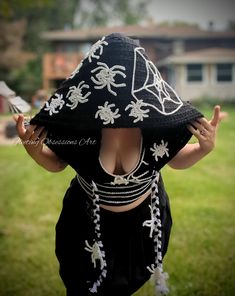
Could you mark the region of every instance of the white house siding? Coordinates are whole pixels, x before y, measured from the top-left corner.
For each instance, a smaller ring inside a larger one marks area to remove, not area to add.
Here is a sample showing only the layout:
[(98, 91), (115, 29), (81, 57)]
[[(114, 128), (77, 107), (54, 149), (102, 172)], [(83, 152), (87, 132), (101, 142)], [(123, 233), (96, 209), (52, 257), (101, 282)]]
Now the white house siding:
[(203, 82), (187, 82), (186, 69), (186, 65), (175, 65), (175, 86), (176, 90), (181, 97), (185, 100), (192, 100), (197, 99), (201, 97), (206, 97), (219, 98), (224, 99), (235, 98), (235, 63), (233, 66), (233, 82), (217, 82), (215, 77), (216, 73), (215, 66), (214, 64), (203, 64)]

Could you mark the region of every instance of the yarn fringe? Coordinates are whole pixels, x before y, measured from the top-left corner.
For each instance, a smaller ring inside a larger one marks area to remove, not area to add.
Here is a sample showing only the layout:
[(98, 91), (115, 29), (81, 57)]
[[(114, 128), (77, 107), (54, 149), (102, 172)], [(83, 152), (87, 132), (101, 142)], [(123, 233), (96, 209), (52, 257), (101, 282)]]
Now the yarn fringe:
[(155, 271), (155, 272), (152, 277), (154, 282), (155, 287), (156, 295), (167, 295), (169, 293), (169, 289), (167, 285), (167, 281), (169, 277), (168, 273), (166, 272), (161, 272), (157, 267)]

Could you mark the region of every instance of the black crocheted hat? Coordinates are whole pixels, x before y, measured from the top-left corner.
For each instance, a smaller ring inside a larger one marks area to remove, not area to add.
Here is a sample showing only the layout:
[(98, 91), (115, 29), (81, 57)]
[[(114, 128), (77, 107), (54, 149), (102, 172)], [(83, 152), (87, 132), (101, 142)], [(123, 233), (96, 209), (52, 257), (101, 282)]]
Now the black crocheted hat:
[(137, 41), (118, 33), (114, 33), (103, 38), (95, 43), (75, 70), (63, 83), (59, 89), (54, 93), (35, 117), (31, 119), (31, 124), (42, 125), (50, 129), (59, 129), (72, 132), (76, 132), (83, 130), (120, 127), (137, 127), (149, 129), (161, 130), (184, 125), (197, 118), (203, 115), (188, 103), (183, 101), (171, 87), (162, 78), (158, 70)]

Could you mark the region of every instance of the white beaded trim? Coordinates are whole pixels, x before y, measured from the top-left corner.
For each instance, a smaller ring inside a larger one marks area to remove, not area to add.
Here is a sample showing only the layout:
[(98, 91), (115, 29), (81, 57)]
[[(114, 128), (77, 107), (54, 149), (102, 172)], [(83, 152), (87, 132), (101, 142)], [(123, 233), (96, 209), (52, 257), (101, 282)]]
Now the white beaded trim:
[(159, 178), (159, 173), (154, 173), (153, 176), (152, 184), (151, 189), (151, 202), (150, 209), (151, 219), (143, 222), (143, 226), (150, 227), (150, 232), (149, 237), (153, 238), (155, 245), (154, 249), (155, 253), (155, 264), (153, 264), (149, 267), (148, 265), (147, 269), (152, 273), (153, 269), (158, 268), (162, 271), (162, 264), (161, 259), (162, 261), (161, 246), (161, 238), (162, 234), (161, 227), (160, 213), (159, 204), (158, 189), (157, 180), (155, 179)]
[[(115, 204), (119, 203), (122, 204), (137, 200), (141, 194), (142, 194), (148, 190), (151, 186), (151, 180), (149, 180), (144, 185), (139, 188), (126, 192), (119, 191), (121, 192), (117, 192), (109, 191), (111, 192), (105, 191), (101, 191), (103, 190), (98, 189), (99, 197), (99, 201), (101, 202), (105, 202), (111, 204)], [(84, 180), (80, 175), (77, 175), (77, 177), (78, 181), (82, 188), (88, 195), (88, 196), (92, 198), (93, 197), (92, 188), (89, 183)], [(132, 194), (139, 195), (135, 198), (130, 198), (134, 195)], [(111, 190), (114, 188), (112, 187), (111, 187), (106, 188)], [(123, 199), (118, 201), (117, 202), (116, 198)], [(99, 187), (99, 183), (95, 184)], [(106, 197), (108, 201), (105, 200)]]
[(98, 288), (102, 283), (104, 279), (107, 275), (107, 264), (105, 258), (105, 252), (103, 248), (103, 244), (101, 240), (100, 223), (100, 211), (99, 200), (99, 196), (97, 193), (97, 188), (96, 184), (92, 180), (93, 196), (93, 204), (94, 208), (93, 212), (94, 218), (93, 223), (94, 221), (95, 235), (94, 242), (92, 246), (91, 247), (86, 239), (85, 243), (86, 245), (85, 250), (91, 253), (91, 258), (93, 265), (94, 263), (94, 268), (96, 268), (96, 260), (100, 260), (100, 270), (101, 272), (98, 278), (92, 285), (88, 290), (92, 293), (97, 293), (98, 289)]

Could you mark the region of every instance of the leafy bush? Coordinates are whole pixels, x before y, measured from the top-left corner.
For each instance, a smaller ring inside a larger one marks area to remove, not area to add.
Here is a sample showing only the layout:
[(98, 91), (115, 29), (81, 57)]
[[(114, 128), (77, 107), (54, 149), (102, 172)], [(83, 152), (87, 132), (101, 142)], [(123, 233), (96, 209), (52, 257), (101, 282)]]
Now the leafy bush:
[(25, 100), (30, 101), (32, 96), (35, 92), (36, 90), (41, 89), (42, 85), (42, 60), (40, 56), (39, 55), (36, 59), (29, 61), (26, 65), (21, 68), (13, 70), (9, 75), (8, 85), (17, 93), (15, 94), (22, 96)]

